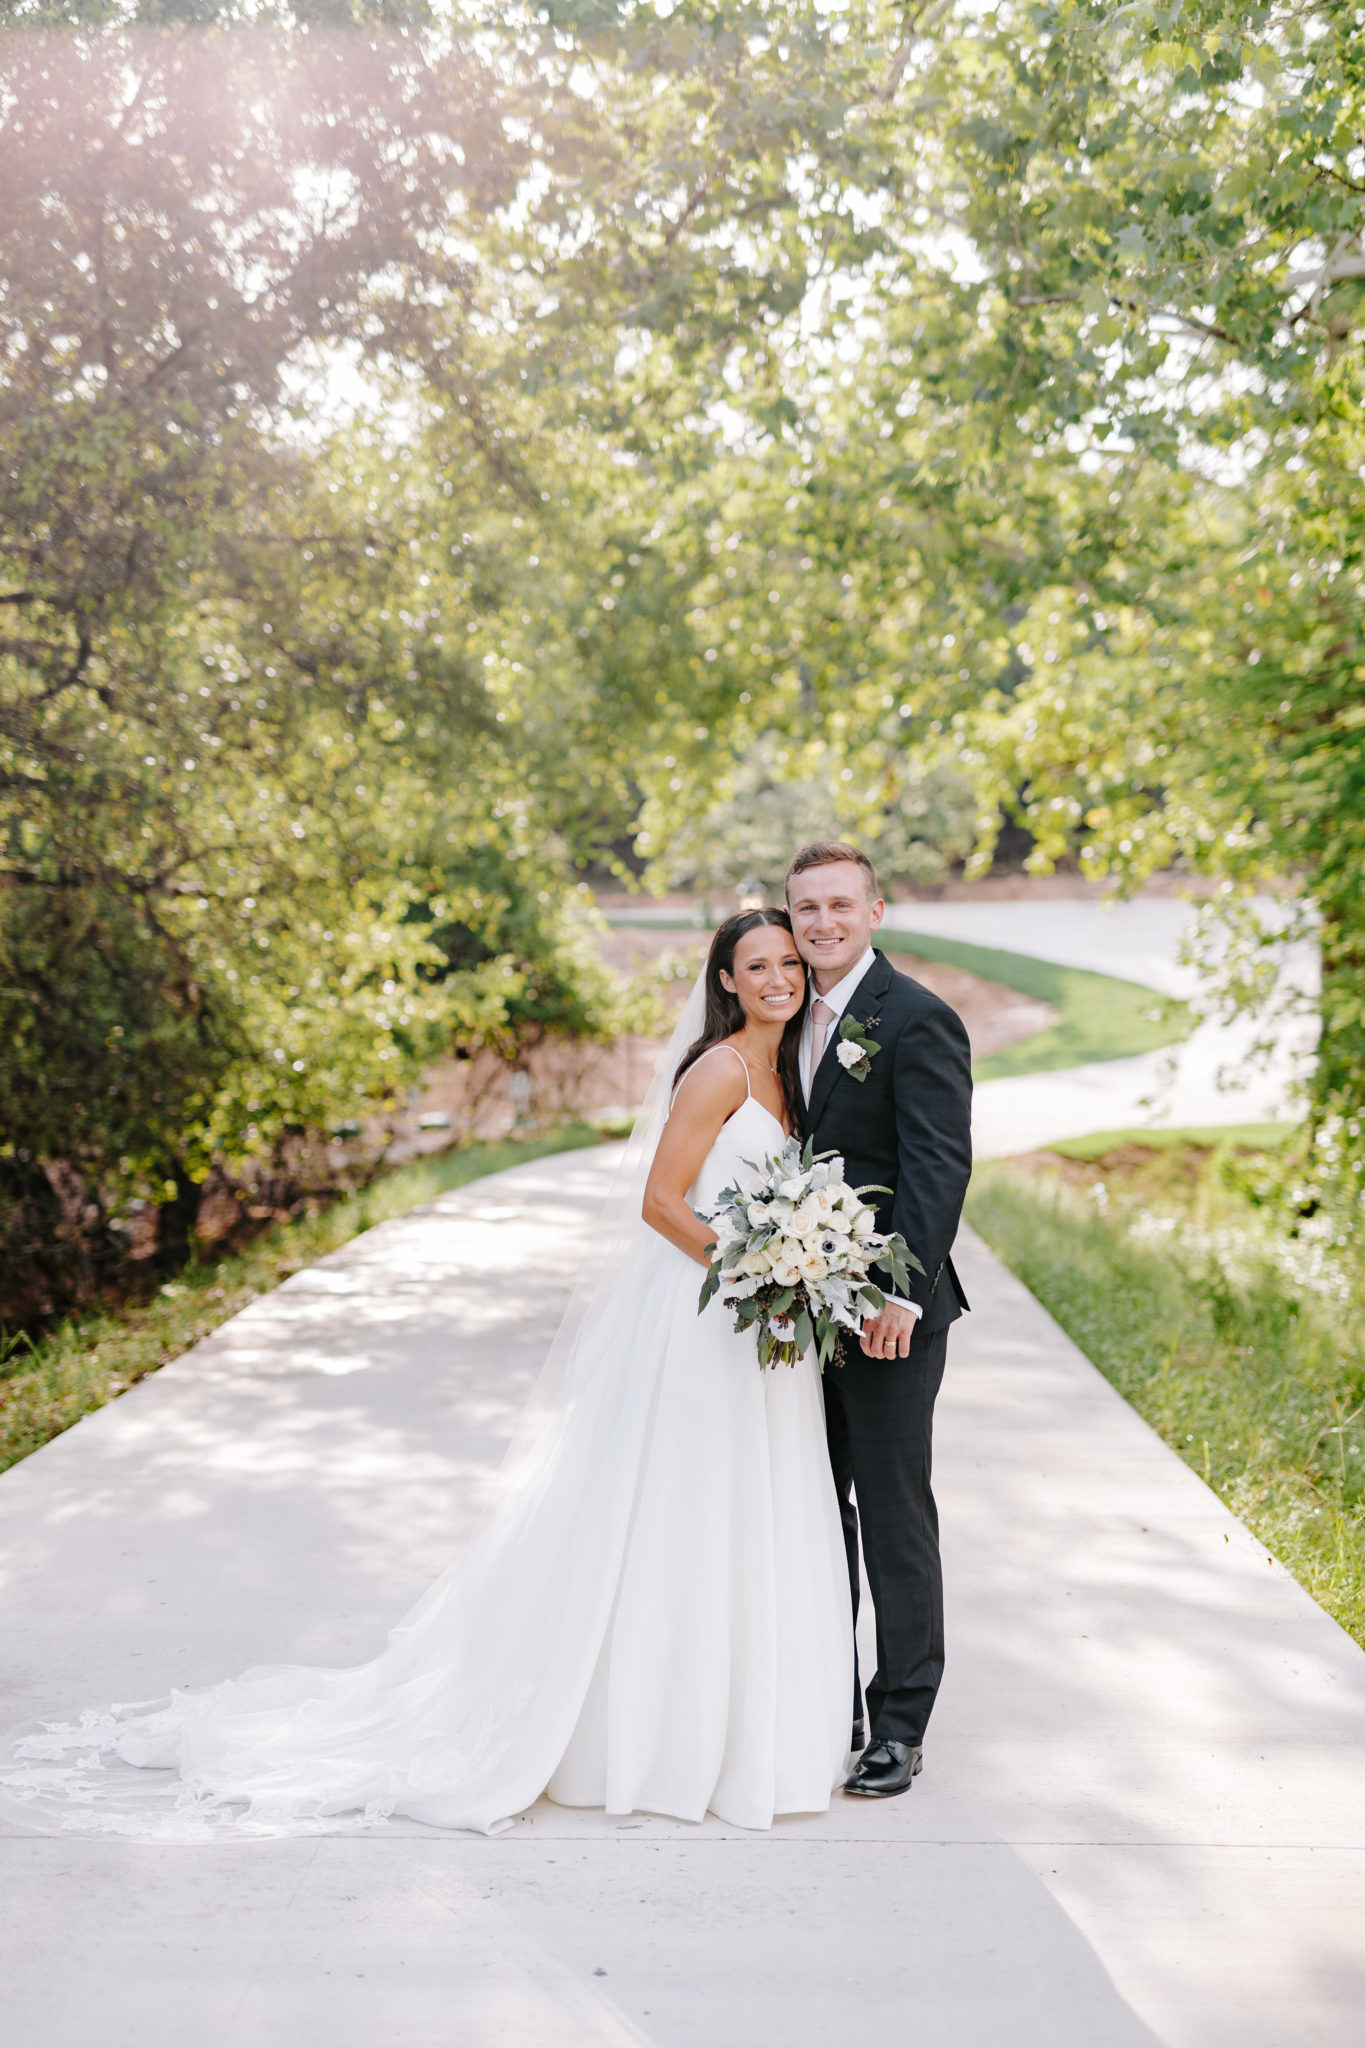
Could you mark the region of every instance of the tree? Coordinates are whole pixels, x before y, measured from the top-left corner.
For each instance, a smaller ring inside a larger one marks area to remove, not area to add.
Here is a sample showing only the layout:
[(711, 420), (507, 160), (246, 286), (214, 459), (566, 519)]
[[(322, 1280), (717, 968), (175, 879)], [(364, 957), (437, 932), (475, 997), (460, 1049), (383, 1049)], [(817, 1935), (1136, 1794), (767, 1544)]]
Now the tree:
[[(15, 1102), (46, 1072), (53, 1118), (22, 1126), (30, 1153), (78, 1123), (99, 1171), (196, 1178), (208, 1158), (246, 1162), (391, 1090), (443, 1039), (609, 1028), (613, 1004), (584, 955), (575, 869), (597, 860), (662, 877), (721, 849), (713, 880), (770, 879), (778, 835), (808, 816), (881, 840), (893, 871), (933, 846), (987, 861), (1003, 806), (1028, 823), (1038, 866), (1064, 856), (1126, 884), (1173, 860), (1243, 885), (1301, 875), (1322, 924), (1328, 978), (1318, 1120), (1350, 1130), (1365, 1051), (1356, 806), (1360, 780), (1360, 63), (1354, 14), (1330, 0), (1305, 13), (1044, 5), (979, 11), (748, 5), (523, 9), (489, 1), (454, 26), (357, 6), (334, 37), (308, 9), (270, 10), (268, 35), (211, 5), (198, 31), (129, 29), (129, 9), (45, 8), (69, 33), (13, 39), (0, 72), (0, 174), (19, 197), (0, 227), (8, 385), (0, 395), (5, 829), (3, 930), (16, 1018)], [(374, 407), (325, 430), (296, 376), (345, 349), (365, 365)], [(108, 1017), (97, 1061), (76, 1017), (39, 1029), (38, 1008), (88, 934), (85, 1005)]]
[(882, 883), (937, 881), (949, 864), (970, 852), (976, 837), (976, 793), (963, 775), (946, 766), (921, 772), (913, 768), (896, 776), (894, 799), (882, 809), (869, 811), (865, 793), (842, 783), (839, 770), (831, 774), (818, 746), (798, 752), (775, 735), (753, 745), (728, 780), (728, 794), (670, 840), (665, 875), (674, 884), (692, 882), (705, 893), (751, 891), (779, 900), (791, 855), (805, 840), (842, 838), (851, 831), (875, 863)]
[[(1024, 681), (987, 707), (986, 729), (1040, 836), (1040, 861), (1075, 846), (1089, 869), (1131, 882), (1172, 858), (1241, 887), (1291, 880), (1304, 887), (1323, 955), (1322, 1036), (1313, 1105), (1319, 1133), (1336, 1163), (1365, 1172), (1365, 951), (1359, 811), (1365, 764), (1359, 708), (1365, 672), (1365, 560), (1362, 556), (1362, 339), (1365, 335), (1365, 69), (1359, 9), (1329, 0), (1303, 10), (1199, 3), (1174, 8), (1000, 10), (920, 53), (949, 116), (937, 199), (976, 252), (982, 320), (1016, 356), (1021, 414), (1041, 441), (1064, 435), (1093, 478), (1079, 496), (1107, 544), (1039, 594), (1014, 636)], [(1237, 966), (1243, 991), (1264, 986)]]
[[(412, 41), (110, 31), (12, 37), (0, 47), (0, 274), (5, 279), (0, 407), (0, 700), (0, 949), (5, 1056), (0, 1068), (14, 1268), (32, 1253), (34, 1162), (77, 1170), (97, 1241), (106, 1199), (136, 1188), (162, 1202), (169, 1240), (183, 1241), (210, 1160), (240, 1174), (267, 1168), (290, 1137), (389, 1102), (443, 1044), (558, 1025), (610, 1030), (613, 994), (578, 939), (578, 899), (554, 846), (529, 828), (483, 672), (468, 646), (459, 584), (434, 591), (421, 554), (449, 489), (425, 473), (407, 490), (383, 435), (331, 457), (283, 432), (288, 372), (304, 345), (347, 338), (387, 363), (428, 349), (449, 367), (469, 259), (450, 253), (448, 223), (508, 199), (518, 161), (497, 113), (497, 82), (469, 55)], [(60, 1301), (48, 1260), (38, 1292)]]
[[(814, 742), (876, 802), (878, 774), (895, 755), (887, 714), (903, 715), (901, 757), (949, 751), (1036, 833), (1038, 866), (1066, 853), (1127, 886), (1172, 859), (1240, 887), (1302, 881), (1321, 934), (1326, 984), (1314, 1113), (1339, 1156), (1364, 1164), (1365, 957), (1357, 817), (1362, 778), (1361, 336), (1365, 305), (1362, 21), (1355, 5), (1112, 7), (1062, 1), (978, 11), (892, 7), (832, 23), (804, 11), (675, 10), (663, 31), (614, 13), (622, 81), (588, 16), (556, 16), (601, 68), (591, 116), (600, 164), (618, 131), (631, 137), (633, 216), (606, 190), (602, 234), (565, 238), (615, 325), (617, 414), (656, 463), (677, 454), (677, 420), (723, 406), (729, 422), (712, 451), (728, 489), (692, 492), (694, 521), (705, 501), (714, 567), (698, 578), (688, 621), (734, 678), (723, 729), (736, 747), (767, 729), (790, 735), (793, 765)], [(661, 854), (697, 813), (702, 767), (681, 750), (645, 784), (647, 848)], [(572, 317), (574, 263), (558, 262), (550, 283)], [(651, 291), (612, 295), (613, 278), (640, 274), (647, 248)], [(730, 274), (742, 250), (746, 300)]]

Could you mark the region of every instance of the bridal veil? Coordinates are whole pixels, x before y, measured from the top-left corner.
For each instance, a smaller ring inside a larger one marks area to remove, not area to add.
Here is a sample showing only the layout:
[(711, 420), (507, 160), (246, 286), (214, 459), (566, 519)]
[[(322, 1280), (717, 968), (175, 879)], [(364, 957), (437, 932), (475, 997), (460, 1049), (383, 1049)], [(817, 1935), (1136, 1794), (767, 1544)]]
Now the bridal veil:
[(656, 1329), (660, 1261), (675, 1254), (640, 1219), (644, 1183), (666, 1118), (676, 1065), (702, 1026), (705, 990), (700, 976), (678, 1018), (596, 1224), (590, 1253), (518, 1425), (487, 1514), (468, 1546), (392, 1632), (380, 1655), (358, 1667), (264, 1666), (203, 1690), (173, 1693), (166, 1701), (115, 1705), (22, 1733), (0, 1751), (0, 1797), (6, 1817), (27, 1827), (175, 1841), (320, 1833), (382, 1825), (390, 1816), (489, 1833), (503, 1826), (542, 1793), (572, 1736), (608, 1626), (655, 1389), (642, 1363)]

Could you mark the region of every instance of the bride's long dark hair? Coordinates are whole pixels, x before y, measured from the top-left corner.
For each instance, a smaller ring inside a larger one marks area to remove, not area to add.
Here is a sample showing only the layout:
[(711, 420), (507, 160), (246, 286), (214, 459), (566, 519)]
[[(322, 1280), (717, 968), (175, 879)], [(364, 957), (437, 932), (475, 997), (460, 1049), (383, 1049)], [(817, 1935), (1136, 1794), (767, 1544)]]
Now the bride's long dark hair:
[[(792, 929), (787, 910), (772, 907), (741, 912), (725, 920), (714, 934), (705, 969), (705, 1010), (702, 1031), (681, 1059), (674, 1080), (674, 1087), (704, 1052), (738, 1032), (747, 1021), (737, 995), (723, 986), (721, 972), (734, 976), (734, 959), (739, 943), (748, 933), (762, 926), (776, 927), (790, 934)], [(793, 1131), (801, 1131), (803, 1111), (798, 1062), (800, 1036), (809, 990), (797, 1012), (787, 1021), (779, 1047), (776, 1070), (787, 1113), (787, 1120)]]

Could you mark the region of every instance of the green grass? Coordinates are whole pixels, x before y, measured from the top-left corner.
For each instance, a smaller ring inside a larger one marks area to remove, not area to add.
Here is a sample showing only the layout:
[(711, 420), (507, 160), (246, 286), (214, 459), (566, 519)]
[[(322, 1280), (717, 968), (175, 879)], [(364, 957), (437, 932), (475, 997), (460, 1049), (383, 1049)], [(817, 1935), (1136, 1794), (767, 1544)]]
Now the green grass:
[(1131, 981), (1048, 962), (1011, 951), (982, 947), (898, 929), (881, 933), (882, 943), (940, 964), (956, 966), (1051, 1005), (1060, 1012), (1058, 1022), (974, 1064), (974, 1077), (980, 1081), (1130, 1057), (1169, 1045), (1184, 1036), (1192, 1019), (1187, 1005)]
[(1046, 1150), (1075, 1160), (1093, 1161), (1126, 1147), (1143, 1147), (1154, 1150), (1178, 1150), (1186, 1148), (1269, 1151), (1281, 1148), (1300, 1126), (1286, 1121), (1159, 1129), (1144, 1127), (1094, 1133), (1050, 1144)]
[(1355, 1639), (1365, 1645), (1365, 1275), (1358, 1260), (1264, 1197), (1255, 1179), (1274, 1170), (1237, 1157), (1234, 1142), (1213, 1153), (1188, 1147), (1151, 1148), (1138, 1162), (1126, 1151), (1056, 1163), (997, 1162), (979, 1169), (968, 1200), (968, 1217), (1099, 1369)]
[(187, 1267), (148, 1301), (70, 1319), (28, 1349), (11, 1351), (0, 1373), (0, 1472), (201, 1340), (251, 1301), (371, 1227), (477, 1179), (527, 1161), (599, 1142), (598, 1131), (576, 1123), (540, 1139), (460, 1146), (384, 1173), (364, 1190), (305, 1218), (269, 1229), (238, 1255)]
[[(1187, 1005), (1136, 983), (1019, 954), (887, 927), (878, 936), (887, 953), (902, 952), (945, 965), (957, 966), (1053, 1006), (1060, 1012), (1058, 1022), (974, 1064), (974, 1077), (980, 1081), (1130, 1057), (1172, 1044), (1184, 1036), (1192, 1019)], [(701, 923), (695, 916), (653, 920), (615, 912), (608, 917), (611, 925), (696, 930)]]

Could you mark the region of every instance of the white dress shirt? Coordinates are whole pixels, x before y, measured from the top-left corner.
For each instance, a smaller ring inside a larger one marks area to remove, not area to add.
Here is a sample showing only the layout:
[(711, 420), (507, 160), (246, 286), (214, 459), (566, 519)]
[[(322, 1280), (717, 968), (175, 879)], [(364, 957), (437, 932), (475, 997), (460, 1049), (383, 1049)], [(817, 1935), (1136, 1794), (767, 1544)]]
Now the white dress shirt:
[[(860, 960), (829, 992), (819, 997), (833, 1013), (828, 1026), (825, 1044), (826, 1051), (837, 1036), (837, 1028), (844, 1011), (859, 985), (876, 961), (875, 949), (869, 944)], [(799, 1050), (799, 1071), (804, 1098), (809, 1102), (812, 1084), (813, 1020), (812, 1010), (815, 997), (814, 991), (803, 1022)]]
[[(833, 1013), (827, 1027), (825, 1051), (837, 1040), (840, 1019), (860, 984), (877, 960), (875, 949), (869, 944), (860, 960), (831, 990), (819, 997)], [(814, 1026), (812, 1011), (817, 996), (813, 993), (803, 1021), (798, 1054), (799, 1073), (805, 1101), (809, 1103), (813, 1078), (812, 1063)], [(922, 1312), (919, 1305), (883, 1290), (888, 1301), (895, 1301), (918, 1320)]]

